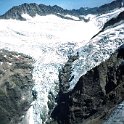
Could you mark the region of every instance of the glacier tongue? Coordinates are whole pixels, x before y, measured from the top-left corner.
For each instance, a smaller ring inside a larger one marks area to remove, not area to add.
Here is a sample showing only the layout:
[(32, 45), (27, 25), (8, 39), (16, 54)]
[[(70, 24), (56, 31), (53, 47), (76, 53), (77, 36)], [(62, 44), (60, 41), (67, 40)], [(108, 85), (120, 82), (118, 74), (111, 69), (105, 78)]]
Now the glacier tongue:
[[(28, 124), (41, 124), (46, 122), (49, 110), (48, 105), (48, 96), (50, 91), (54, 94), (54, 98), (57, 94), (57, 89), (59, 81), (58, 79), (59, 69), (67, 62), (68, 58), (68, 54), (74, 54), (78, 51), (80, 56), (79, 60), (75, 61), (73, 64), (73, 68), (72, 77), (74, 74), (74, 79), (70, 84), (70, 90), (74, 87), (77, 81), (82, 74), (86, 73), (86, 71), (100, 63), (102, 61), (106, 59), (110, 55), (106, 52), (112, 53), (122, 42), (119, 44), (113, 42), (110, 34), (109, 38), (108, 43), (104, 43), (100, 42), (103, 36), (104, 37), (108, 34), (109, 30), (108, 30), (103, 34), (96, 38), (91, 41), (90, 40), (102, 27), (104, 22), (108, 19), (112, 17), (112, 11), (109, 16), (105, 14), (104, 16), (90, 16), (92, 17), (89, 22), (86, 23), (82, 21), (74, 21), (70, 20), (62, 19), (54, 15), (42, 16), (42, 17), (37, 15), (36, 17), (32, 18), (27, 15), (22, 15), (27, 18), (27, 21), (7, 20), (0, 20), (0, 47), (8, 50), (15, 51), (29, 55), (33, 57), (35, 61), (34, 67), (33, 76), (35, 83), (34, 89), (32, 89), (37, 91), (37, 99), (33, 102), (31, 107), (27, 113), (26, 117), (28, 118)], [(119, 34), (117, 30), (120, 30), (122, 27), (112, 30), (115, 31), (116, 29), (116, 34), (114, 34), (114, 38), (119, 37), (123, 37), (123, 35)], [(89, 49), (89, 44), (91, 44), (91, 49)], [(110, 45), (113, 45), (112, 49), (110, 49)], [(118, 10), (113, 13), (119, 13)], [(103, 55), (102, 51), (107, 53), (104, 54)], [(102, 44), (104, 46), (102, 49)], [(85, 51), (85, 47), (86, 49), (88, 51)], [(95, 60), (94, 58), (95, 55)]]
[[(42, 17), (37, 15), (36, 17), (32, 18), (27, 15), (22, 15), (26, 17), (27, 17), (27, 21), (7, 20), (0, 20), (0, 48), (3, 48), (8, 50), (15, 51), (29, 55), (33, 57), (35, 61), (34, 66), (33, 76), (35, 83), (35, 85), (33, 89), (37, 91), (37, 98), (32, 104), (32, 106), (27, 113), (26, 118), (25, 116), (26, 123), (31, 124), (38, 124), (45, 123), (49, 111), (48, 104), (48, 97), (50, 91), (54, 96), (56, 96), (58, 92), (57, 91), (59, 81), (58, 80), (59, 68), (61, 68), (68, 59), (68, 54), (70, 54), (75, 51), (75, 50), (81, 46), (85, 45), (90, 38), (96, 33), (99, 31), (99, 27), (98, 27), (94, 24), (98, 23), (94, 17), (91, 22), (87, 23), (80, 21), (65, 20), (53, 15), (43, 16)], [(88, 29), (88, 26), (92, 27), (93, 31)]]

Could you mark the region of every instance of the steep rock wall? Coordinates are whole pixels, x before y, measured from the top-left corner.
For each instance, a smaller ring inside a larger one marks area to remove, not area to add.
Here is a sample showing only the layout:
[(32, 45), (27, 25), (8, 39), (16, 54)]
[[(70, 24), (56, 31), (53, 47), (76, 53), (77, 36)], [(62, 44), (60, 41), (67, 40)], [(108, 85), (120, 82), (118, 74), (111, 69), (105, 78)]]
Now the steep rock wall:
[[(86, 73), (85, 75), (81, 76), (74, 89), (68, 93), (61, 89), (66, 89), (60, 87), (60, 92), (59, 92), (57, 100), (58, 104), (54, 110), (52, 114), (52, 117), (56, 120), (58, 124), (97, 124), (102, 124), (104, 119), (112, 109), (113, 108), (123, 100), (124, 100), (124, 45), (123, 45), (113, 54), (112, 54), (110, 58), (96, 67)], [(67, 86), (67, 82), (65, 82), (65, 86)]]

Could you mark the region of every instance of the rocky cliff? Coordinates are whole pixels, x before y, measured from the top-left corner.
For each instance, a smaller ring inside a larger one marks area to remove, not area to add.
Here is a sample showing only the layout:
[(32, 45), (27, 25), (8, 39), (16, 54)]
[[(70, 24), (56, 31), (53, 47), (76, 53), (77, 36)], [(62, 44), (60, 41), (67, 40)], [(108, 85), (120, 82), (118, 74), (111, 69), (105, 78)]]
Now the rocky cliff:
[[(58, 105), (57, 105), (52, 114), (52, 117), (56, 120), (58, 124), (101, 124), (103, 123), (106, 116), (110, 113), (113, 108), (123, 100), (124, 100), (124, 45), (122, 45), (116, 52), (112, 54), (110, 58), (104, 62), (103, 62), (98, 66), (87, 72), (85, 75), (81, 76), (79, 80), (73, 90), (67, 93), (64, 92), (68, 84), (69, 83), (65, 81), (63, 86), (65, 86), (65, 88), (61, 87), (61, 83), (60, 85), (60, 89), (61, 89), (58, 95), (57, 100)], [(65, 78), (63, 75), (62, 77), (60, 72), (60, 84), (62, 79), (63, 81)], [(63, 70), (65, 70), (66, 66), (65, 66)]]
[(25, 55), (13, 52), (10, 52), (6, 50), (0, 50), (0, 124), (17, 124), (20, 120), (21, 122), (21, 118), (26, 112), (30, 106), (32, 101), (33, 101), (32, 96), (32, 90), (33, 84), (32, 75), (33, 65), (32, 67), (33, 62), (32, 58), (28, 56), (25, 56)]

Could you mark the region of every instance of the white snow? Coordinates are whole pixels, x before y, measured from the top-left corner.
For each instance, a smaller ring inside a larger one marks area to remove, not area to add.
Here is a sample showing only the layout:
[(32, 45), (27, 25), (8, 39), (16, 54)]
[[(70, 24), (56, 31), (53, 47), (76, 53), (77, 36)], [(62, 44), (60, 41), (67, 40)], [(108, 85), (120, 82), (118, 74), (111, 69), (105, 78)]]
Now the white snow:
[[(32, 124), (39, 124), (43, 123), (41, 117), (42, 116), (47, 117), (48, 111), (48, 107), (47, 103), (48, 101), (48, 97), (47, 97), (49, 92), (52, 91), (54, 95), (57, 95), (57, 91), (55, 89), (56, 86), (59, 81), (58, 80), (58, 76), (59, 72), (58, 69), (62, 67), (67, 60), (68, 58), (68, 53), (72, 51), (73, 52), (78, 48), (81, 46), (85, 45), (90, 38), (99, 31), (99, 28), (93, 23), (97, 23), (98, 22), (94, 18), (91, 22), (87, 23), (86, 23), (82, 21), (75, 21), (63, 19), (58, 17), (54, 15), (42, 16), (37, 16), (33, 18), (26, 14), (24, 14), (23, 17), (27, 18), (27, 21), (20, 21), (9, 19), (11, 20), (0, 20), (0, 48), (3, 48), (8, 50), (20, 52), (29, 55), (33, 57), (35, 61), (33, 73), (33, 77), (35, 81), (35, 85), (34, 89), (38, 92), (37, 100), (33, 103), (33, 107), (28, 111), (29, 123), (30, 124), (32, 120), (30, 120), (32, 117), (34, 121)], [(93, 29), (91, 30), (88, 29)]]
[[(74, 87), (79, 78), (82, 74), (87, 73), (85, 72), (110, 56), (106, 53), (105, 55), (102, 54), (102, 48), (100, 48), (99, 42), (102, 38), (102, 35), (104, 36), (110, 32), (108, 30), (99, 36), (91, 41), (90, 40), (100, 29), (105, 21), (103, 21), (107, 18), (111, 18), (112, 12), (108, 17), (107, 15), (95, 16), (89, 15), (93, 17), (86, 23), (83, 21), (76, 21), (63, 19), (58, 17), (54, 15), (41, 16), (37, 16), (33, 18), (26, 14), (23, 14), (23, 17), (27, 18), (27, 21), (19, 21), (10, 19), (8, 20), (0, 20), (0, 47), (8, 50), (15, 51), (29, 55), (33, 57), (35, 61), (34, 65), (33, 76), (35, 83), (34, 89), (38, 92), (37, 100), (33, 104), (27, 113), (27, 117), (29, 118), (29, 124), (42, 124), (43, 122), (41, 116), (47, 117), (48, 113), (48, 104), (47, 106), (48, 98), (48, 94), (51, 90), (56, 97), (57, 91), (55, 88), (59, 82), (58, 79), (59, 69), (67, 62), (68, 58), (68, 54), (75, 54), (78, 50), (80, 54), (80, 59), (76, 61), (72, 64), (73, 68), (72, 77), (74, 74), (74, 79), (70, 84), (70, 90)], [(107, 37), (112, 39), (113, 43), (105, 43), (103, 49), (113, 51), (120, 45), (115, 45), (118, 43), (114, 43), (113, 37)], [(112, 31), (118, 30), (114, 36), (115, 38), (120, 36), (123, 40), (123, 35), (118, 34), (122, 27), (117, 27)], [(87, 48), (89, 40), (94, 48), (89, 51), (83, 52), (84, 48)], [(93, 59), (95, 55), (98, 57), (98, 63)], [(98, 50), (101, 51), (101, 53), (96, 54)], [(110, 49), (110, 45), (114, 46)]]

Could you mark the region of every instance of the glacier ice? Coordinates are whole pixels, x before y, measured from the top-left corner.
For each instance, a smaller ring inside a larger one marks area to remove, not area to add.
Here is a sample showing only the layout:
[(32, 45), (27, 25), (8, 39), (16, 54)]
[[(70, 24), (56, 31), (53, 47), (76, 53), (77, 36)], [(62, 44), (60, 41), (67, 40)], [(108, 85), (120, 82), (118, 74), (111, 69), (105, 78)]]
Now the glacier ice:
[[(48, 96), (49, 92), (53, 92), (54, 96), (58, 95), (57, 94), (57, 90), (55, 90), (55, 87), (58, 87), (59, 80), (58, 79), (59, 69), (67, 62), (68, 58), (68, 54), (74, 54), (79, 52), (79, 59), (75, 61), (72, 65), (73, 69), (72, 76), (74, 75), (74, 80), (71, 81), (69, 90), (71, 90), (75, 85), (79, 78), (82, 74), (86, 73), (86, 71), (97, 65), (102, 61), (109, 57), (109, 55), (123, 42), (119, 39), (123, 39), (123, 34), (119, 34), (120, 30), (123, 32), (122, 28), (123, 24), (111, 30), (109, 29), (102, 33), (97, 37), (92, 40), (90, 40), (103, 26), (106, 21), (115, 16), (121, 11), (124, 9), (116, 10), (108, 14), (100, 15), (88, 15), (88, 19), (90, 16), (90, 20), (89, 22), (69, 20), (63, 19), (58, 17), (54, 15), (41, 16), (37, 15), (34, 19), (26, 14), (21, 15), (28, 19), (25, 21), (19, 21), (10, 19), (5, 21), (4, 19), (0, 20), (0, 48), (3, 49), (3, 48), (8, 50), (15, 51), (29, 55), (33, 57), (35, 61), (34, 65), (33, 78), (35, 82), (34, 90), (38, 92), (37, 99), (33, 102), (31, 107), (27, 113), (26, 117), (29, 119), (28, 122), (30, 124), (37, 124), (46, 123), (49, 109), (48, 106)], [(107, 43), (102, 41), (103, 37), (108, 38)], [(118, 36), (119, 42), (114, 42)], [(109, 34), (109, 32), (114, 33), (114, 36)], [(44, 121), (42, 117), (45, 117)], [(112, 48), (109, 46), (113, 46)]]

